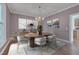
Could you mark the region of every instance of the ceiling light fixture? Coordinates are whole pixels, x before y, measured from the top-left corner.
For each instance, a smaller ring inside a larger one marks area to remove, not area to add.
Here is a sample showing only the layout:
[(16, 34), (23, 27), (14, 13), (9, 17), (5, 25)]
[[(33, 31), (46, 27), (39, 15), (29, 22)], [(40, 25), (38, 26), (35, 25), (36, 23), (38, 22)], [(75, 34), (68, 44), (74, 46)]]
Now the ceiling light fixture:
[[(44, 20), (44, 17), (38, 16), (39, 17), (35, 17), (35, 20), (39, 21)], [(38, 6), (38, 7), (39, 12), (38, 10), (40, 16), (42, 14), (41, 10), (41, 6)], [(40, 13), (41, 13), (41, 14), (40, 15)]]

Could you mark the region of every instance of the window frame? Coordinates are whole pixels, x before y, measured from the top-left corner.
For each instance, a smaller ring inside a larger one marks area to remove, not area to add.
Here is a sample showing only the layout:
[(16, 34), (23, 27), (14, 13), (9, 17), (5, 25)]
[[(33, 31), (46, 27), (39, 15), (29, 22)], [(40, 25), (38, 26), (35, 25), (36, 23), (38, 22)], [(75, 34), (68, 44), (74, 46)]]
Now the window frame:
[[(34, 20), (24, 18), (18, 18), (18, 29), (20, 30), (24, 30), (22, 29), (20, 29), (19, 26), (19, 19), (26, 19), (26, 28), (23, 28), (25, 29), (29, 28), (27, 27), (28, 25), (29, 24), (31, 23), (36, 24), (33, 22), (36, 22), (36, 20)], [(38, 25), (38, 20), (37, 22), (37, 26), (35, 25), (36, 30)], [(28, 24), (28, 19), (29, 21), (29, 22)], [(31, 22), (30, 23), (30, 21), (31, 21)]]

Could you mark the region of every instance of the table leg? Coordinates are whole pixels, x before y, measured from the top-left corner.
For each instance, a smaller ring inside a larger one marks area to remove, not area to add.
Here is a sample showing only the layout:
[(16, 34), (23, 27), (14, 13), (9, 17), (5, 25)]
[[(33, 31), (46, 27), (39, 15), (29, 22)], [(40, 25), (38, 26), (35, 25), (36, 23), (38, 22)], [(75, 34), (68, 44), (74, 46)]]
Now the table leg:
[(29, 41), (30, 45), (31, 48), (35, 47), (35, 42), (34, 44), (35, 38), (34, 37), (30, 37), (30, 43)]
[(48, 40), (48, 36), (46, 36), (46, 43), (50, 42)]

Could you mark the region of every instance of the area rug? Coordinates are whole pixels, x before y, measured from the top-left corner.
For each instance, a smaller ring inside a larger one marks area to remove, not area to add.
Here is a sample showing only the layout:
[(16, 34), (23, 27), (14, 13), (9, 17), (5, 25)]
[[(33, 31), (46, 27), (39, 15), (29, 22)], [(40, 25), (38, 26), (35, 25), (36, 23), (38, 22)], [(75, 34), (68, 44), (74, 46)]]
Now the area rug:
[(48, 45), (39, 47), (32, 48), (28, 47), (30, 46), (24, 47), (24, 52), (25, 50), (26, 55), (54, 55), (57, 51), (57, 50), (61, 48), (65, 45), (67, 44), (61, 41), (56, 41), (56, 45), (55, 43), (52, 43)]

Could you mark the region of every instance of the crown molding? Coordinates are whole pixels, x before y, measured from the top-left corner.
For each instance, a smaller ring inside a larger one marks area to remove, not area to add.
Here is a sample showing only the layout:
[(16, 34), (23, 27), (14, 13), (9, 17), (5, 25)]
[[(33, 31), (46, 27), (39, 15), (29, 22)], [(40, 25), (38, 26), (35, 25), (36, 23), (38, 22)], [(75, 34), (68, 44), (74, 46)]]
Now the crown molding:
[(63, 9), (56, 12), (49, 16), (45, 17), (46, 18), (52, 17), (54, 15), (67, 10), (71, 8), (76, 7), (78, 4), (79, 6), (79, 3), (73, 5)]

